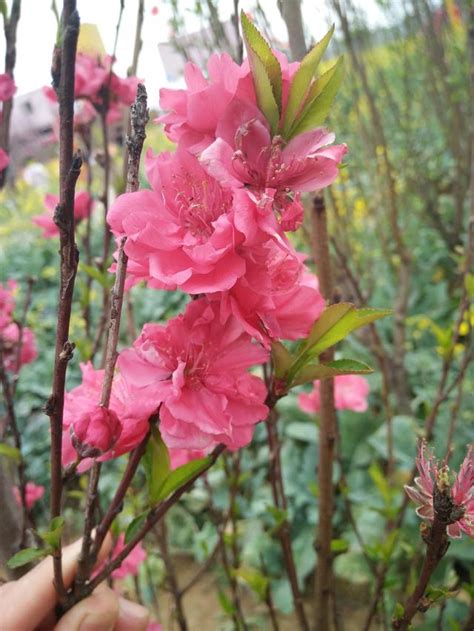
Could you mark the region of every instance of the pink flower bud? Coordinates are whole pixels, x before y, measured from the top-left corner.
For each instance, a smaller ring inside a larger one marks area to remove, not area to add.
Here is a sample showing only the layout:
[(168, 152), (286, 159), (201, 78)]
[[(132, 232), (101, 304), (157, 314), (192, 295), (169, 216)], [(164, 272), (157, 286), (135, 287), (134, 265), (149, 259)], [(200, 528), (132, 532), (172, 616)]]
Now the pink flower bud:
[(72, 424), (70, 428), (72, 442), (78, 454), (83, 458), (90, 457), (94, 458), (99, 456), (113, 448), (121, 433), (122, 427), (119, 419), (116, 413), (108, 408), (98, 406), (93, 409), (80, 415)]

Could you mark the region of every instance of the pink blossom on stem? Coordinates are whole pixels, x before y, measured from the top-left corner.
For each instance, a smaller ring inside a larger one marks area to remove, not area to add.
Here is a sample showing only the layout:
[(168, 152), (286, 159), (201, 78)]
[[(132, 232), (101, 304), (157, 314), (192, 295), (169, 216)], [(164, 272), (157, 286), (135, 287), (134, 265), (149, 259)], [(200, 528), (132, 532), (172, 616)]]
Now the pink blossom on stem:
[[(37, 215), (32, 218), (33, 223), (34, 223), (43, 229), (43, 238), (53, 238), (59, 235), (59, 230), (53, 219), (54, 215), (55, 209), (59, 202), (59, 197), (52, 194), (46, 194), (44, 200), (44, 205), (48, 211), (40, 215)], [(74, 215), (76, 224), (89, 216), (93, 207), (93, 199), (87, 191), (81, 191), (75, 195), (74, 208)]]
[(164, 124), (165, 132), (170, 139), (197, 154), (214, 141), (217, 124), (226, 111), (233, 98), (255, 104), (256, 100), (252, 79), (247, 62), (240, 66), (234, 62), (227, 53), (212, 54), (207, 65), (209, 79), (205, 78), (201, 70), (192, 63), (186, 64), (185, 73), (186, 90), (177, 90), (164, 88), (160, 90), (160, 107), (168, 112), (156, 120)]
[(332, 183), (338, 175), (339, 165), (347, 150), (347, 145), (332, 145), (336, 136), (322, 127), (299, 135), (287, 142), (277, 135), (272, 138), (268, 123), (257, 108), (234, 101), (226, 110), (216, 129), (216, 139), (201, 155), (201, 160), (211, 174), (225, 186), (232, 188), (249, 187), (254, 190), (273, 194), (284, 211), (291, 201), (290, 192), (309, 192), (322, 189)]
[(114, 411), (104, 407), (97, 406), (90, 411), (83, 413), (70, 424), (71, 441), (77, 452), (82, 458), (89, 457), (97, 457), (111, 450), (117, 442), (120, 436), (122, 429), (121, 423)]
[(10, 159), (7, 153), (1, 148), (0, 149), (0, 172), (6, 169), (10, 162)]
[(255, 424), (266, 417), (268, 410), (265, 404), (266, 388), (261, 379), (248, 373), (247, 369), (268, 359), (268, 352), (252, 342), (235, 318), (228, 318), (224, 325), (220, 320), (217, 305), (200, 298), (189, 303), (184, 313), (169, 321), (167, 325), (146, 324), (132, 348), (124, 351), (119, 356), (118, 364), (122, 377), (134, 387), (142, 388), (144, 393), (152, 393), (161, 404), (160, 411), (160, 432), (168, 448), (205, 449), (222, 442), (232, 449), (242, 447), (250, 442)]
[[(122, 562), (120, 566), (112, 572), (111, 576), (115, 579), (123, 579), (129, 576), (137, 576), (139, 571), (140, 566), (146, 559), (147, 555), (141, 543), (138, 543), (129, 554)], [(120, 554), (125, 547), (125, 535), (121, 532), (112, 553), (112, 560), (119, 554)]]
[(15, 306), (15, 293), (17, 290), (18, 286), (17, 282), (10, 278), (4, 286), (1, 282), (0, 285), (0, 330), (11, 323)]
[(208, 297), (212, 300), (219, 300), (221, 316), (224, 320), (230, 316), (235, 317), (249, 334), (267, 345), (273, 339), (297, 339), (307, 336), (312, 325), (324, 308), (324, 300), (319, 292), (317, 278), (309, 272), (303, 263), (304, 256), (297, 253), (286, 239), (279, 236), (269, 237), (257, 232), (258, 238), (249, 237), (249, 245), (242, 248), (241, 252), (246, 264), (246, 272), (229, 291)]
[[(32, 482), (27, 482), (25, 489), (26, 501), (26, 509), (31, 510), (35, 503), (41, 499), (44, 495), (45, 491), (45, 487), (41, 485), (37, 485)], [(17, 502), (21, 507), (22, 501), (19, 487), (18, 486), (13, 487), (13, 492)]]
[[(3, 346), (4, 364), (7, 371), (15, 372), (17, 368), (17, 358), (18, 346), (20, 338), (20, 328), (16, 322), (12, 322), (0, 331), (0, 337), (2, 338)], [(19, 364), (18, 368), (35, 360), (38, 354), (37, 352), (36, 339), (33, 332), (27, 327), (23, 327), (22, 336), (22, 344), (19, 359)]]
[[(474, 453), (471, 445), (450, 490), (451, 498), (458, 518), (447, 526), (447, 532), (450, 537), (459, 538), (463, 532), (474, 539)], [(418, 516), (429, 521), (434, 521), (434, 509), (433, 496), (435, 488), (435, 484), (439, 484), (441, 479), (446, 480), (449, 474), (448, 466), (440, 467), (432, 454), (428, 449), (424, 440), (420, 442), (416, 463), (419, 474), (415, 479), (415, 486), (405, 485), (405, 490), (412, 501), (419, 505), (416, 510)]]
[(119, 238), (127, 236), (125, 251), (129, 259), (129, 277), (133, 281), (145, 279), (151, 287), (172, 289), (179, 288), (189, 293), (202, 293), (229, 289), (245, 271), (245, 262), (236, 252), (237, 235), (232, 221), (230, 192), (223, 190), (216, 181), (205, 172), (195, 157), (186, 151), (178, 149), (175, 154), (164, 153), (156, 157), (148, 155), (146, 163), (148, 178), (154, 189), (125, 194), (117, 199), (108, 213), (108, 221), (114, 234)]
[[(130, 451), (139, 444), (146, 434), (149, 428), (149, 418), (156, 410), (158, 404), (155, 399), (140, 391), (124, 380), (120, 375), (116, 375), (113, 383), (109, 408), (119, 420), (121, 426), (121, 430), (114, 444), (102, 455), (97, 458), (101, 461), (112, 459)], [(76, 461), (78, 455), (71, 438), (71, 427), (75, 427), (82, 417), (96, 413), (100, 399), (105, 370), (95, 370), (90, 362), (81, 365), (82, 377), (82, 383), (65, 395), (63, 438), (63, 465)], [(92, 458), (87, 458), (81, 462), (80, 470), (85, 470), (92, 465)], [(106, 434), (110, 435), (107, 429)]]
[[(335, 377), (334, 382), (335, 408), (341, 410), (351, 410), (355, 412), (365, 412), (368, 408), (368, 402), (367, 400), (370, 388), (367, 380), (363, 377), (359, 375), (341, 375)], [(315, 380), (311, 394), (304, 393), (300, 394), (298, 399), (300, 408), (304, 411), (311, 414), (319, 412), (321, 406), (320, 397), (320, 382)]]
[(6, 101), (11, 99), (16, 92), (17, 88), (11, 76), (7, 73), (2, 73), (4, 74), (0, 74), (0, 101)]

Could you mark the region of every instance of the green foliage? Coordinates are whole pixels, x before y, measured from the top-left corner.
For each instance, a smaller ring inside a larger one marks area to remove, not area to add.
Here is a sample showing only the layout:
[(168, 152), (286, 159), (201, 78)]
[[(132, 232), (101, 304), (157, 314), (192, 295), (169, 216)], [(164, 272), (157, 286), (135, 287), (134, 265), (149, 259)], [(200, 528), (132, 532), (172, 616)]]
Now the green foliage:
[(50, 554), (51, 550), (47, 548), (42, 549), (32, 548), (26, 548), (21, 550), (9, 559), (7, 566), (11, 569), (15, 569), (23, 566), (32, 562), (40, 560), (44, 558)]

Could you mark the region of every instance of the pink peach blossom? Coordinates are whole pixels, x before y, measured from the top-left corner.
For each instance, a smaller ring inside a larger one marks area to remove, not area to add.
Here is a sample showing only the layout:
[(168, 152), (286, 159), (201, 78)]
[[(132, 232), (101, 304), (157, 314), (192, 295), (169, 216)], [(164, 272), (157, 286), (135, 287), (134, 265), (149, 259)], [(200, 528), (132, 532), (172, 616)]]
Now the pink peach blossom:
[[(53, 219), (55, 209), (59, 202), (59, 197), (51, 194), (46, 194), (44, 200), (44, 205), (48, 211), (40, 215), (33, 216), (32, 221), (37, 225), (43, 229), (43, 238), (53, 238), (59, 235), (59, 230)], [(85, 191), (81, 191), (75, 195), (74, 210), (74, 215), (76, 224), (89, 216), (93, 207), (93, 200), (89, 193)]]
[(7, 153), (1, 148), (0, 149), (0, 172), (6, 169), (10, 163), (10, 159)]
[[(29, 510), (31, 510), (35, 503), (41, 499), (44, 495), (45, 491), (45, 487), (41, 485), (37, 485), (31, 481), (26, 484), (25, 490), (26, 508)], [(13, 487), (13, 492), (17, 502), (21, 507), (22, 501), (19, 487), (18, 486)]]
[[(120, 566), (112, 572), (111, 576), (115, 579), (123, 579), (129, 576), (137, 576), (139, 571), (140, 566), (146, 559), (147, 555), (141, 543), (138, 543), (129, 554), (122, 562)], [(121, 532), (112, 553), (112, 560), (125, 549), (125, 535)]]
[[(112, 459), (130, 451), (143, 439), (149, 428), (149, 418), (156, 410), (159, 402), (125, 381), (119, 374), (114, 379), (109, 407), (117, 416), (121, 425), (121, 432), (117, 440), (111, 449), (97, 459), (101, 461)], [(95, 370), (90, 362), (81, 365), (82, 377), (82, 383), (65, 395), (63, 438), (63, 465), (76, 461), (77, 453), (72, 442), (70, 428), (84, 415), (94, 413), (100, 400), (104, 374), (104, 370)], [(80, 469), (84, 470), (91, 466), (93, 460), (89, 458), (82, 461)]]
[(17, 88), (11, 76), (7, 73), (2, 73), (4, 74), (0, 74), (0, 101), (6, 101), (11, 99), (16, 92)]
[[(450, 494), (455, 508), (459, 510), (460, 516), (446, 527), (449, 537), (460, 538), (463, 532), (474, 539), (474, 453), (471, 445), (450, 490)], [(405, 490), (410, 498), (419, 506), (416, 510), (417, 515), (430, 521), (434, 521), (434, 513), (433, 496), (435, 484), (439, 484), (440, 478), (447, 479), (449, 472), (447, 466), (440, 468), (433, 455), (427, 448), (425, 441), (420, 441), (419, 449), (416, 463), (420, 476), (415, 478), (415, 486), (405, 485)]]
[(97, 457), (111, 450), (117, 442), (121, 434), (122, 428), (121, 424), (115, 412), (107, 408), (96, 405), (93, 409), (78, 416), (70, 425), (71, 441), (77, 452), (82, 457)]
[(160, 107), (168, 112), (156, 120), (164, 124), (165, 132), (170, 139), (197, 154), (214, 141), (216, 126), (234, 97), (252, 103), (256, 102), (252, 79), (247, 61), (241, 67), (233, 61), (227, 53), (222, 54), (212, 54), (207, 65), (209, 79), (205, 78), (201, 70), (191, 62), (185, 65), (185, 74), (186, 90), (177, 90), (164, 88), (160, 90)]
[(245, 186), (257, 191), (270, 191), (278, 195), (290, 192), (309, 192), (322, 189), (332, 183), (339, 173), (338, 167), (347, 150), (346, 145), (333, 145), (335, 135), (322, 128), (317, 129), (298, 135), (287, 143), (279, 136), (272, 137), (267, 122), (256, 107), (235, 101), (228, 108), (216, 127), (216, 139), (201, 155), (201, 160), (211, 175), (218, 179), (222, 186), (236, 188)]
[(110, 68), (103, 64), (99, 57), (95, 57), (84, 53), (78, 53), (76, 57), (75, 72), (75, 98), (87, 98), (94, 102), (99, 100), (101, 101), (100, 91), (107, 82), (110, 74)]
[[(20, 329), (17, 323), (12, 322), (0, 331), (0, 336), (2, 340), (3, 346), (4, 364), (7, 371), (15, 372), (17, 368), (17, 358), (18, 346), (20, 335)], [(23, 327), (22, 336), (22, 344), (19, 359), (19, 364), (18, 368), (35, 360), (38, 354), (36, 344), (36, 339), (33, 332), (27, 327)]]
[(237, 319), (248, 333), (267, 346), (271, 340), (288, 339), (298, 339), (306, 336), (314, 322), (323, 310), (325, 303), (319, 291), (317, 278), (309, 272), (303, 263), (304, 256), (297, 253), (287, 240), (278, 235), (264, 238), (257, 232), (257, 237), (247, 234), (247, 246), (242, 248), (241, 253), (245, 260), (246, 272), (229, 291), (208, 297), (212, 300), (219, 300), (221, 316), (224, 320), (231, 315)]
[(15, 306), (15, 297), (14, 297), (18, 287), (18, 283), (10, 278), (4, 286), (1, 282), (0, 285), (0, 331), (6, 326), (11, 323)]
[(253, 343), (235, 318), (229, 317), (223, 325), (220, 320), (217, 305), (210, 303), (203, 297), (188, 304), (185, 313), (169, 321), (167, 325), (146, 324), (132, 348), (124, 351), (119, 356), (118, 364), (122, 377), (134, 387), (143, 389), (144, 394), (152, 393), (160, 403), (160, 430), (164, 441), (169, 448), (205, 449), (222, 442), (233, 449), (247, 445), (251, 440), (255, 423), (265, 418), (268, 411), (265, 404), (266, 388), (262, 380), (248, 373), (247, 368), (266, 361), (268, 352)]
[(227, 191), (223, 191), (217, 182), (205, 173), (196, 158), (186, 151), (178, 149), (175, 154), (164, 153), (156, 157), (148, 155), (146, 163), (148, 178), (154, 190), (144, 190), (120, 196), (109, 211), (108, 222), (117, 238), (127, 236), (125, 251), (129, 259), (129, 277), (133, 280), (147, 280), (150, 287), (172, 289), (179, 288), (189, 293), (200, 293), (229, 289), (245, 271), (245, 263), (235, 250), (237, 238), (231, 215), (231, 194)]
[[(357, 412), (365, 412), (368, 408), (368, 403), (367, 399), (370, 388), (367, 380), (363, 377), (359, 375), (341, 375), (334, 378), (334, 387), (335, 403), (336, 409), (343, 410), (351, 410)], [(313, 391), (308, 394), (304, 393), (299, 395), (299, 404), (301, 409), (310, 414), (319, 412), (320, 408), (320, 382), (315, 380)]]

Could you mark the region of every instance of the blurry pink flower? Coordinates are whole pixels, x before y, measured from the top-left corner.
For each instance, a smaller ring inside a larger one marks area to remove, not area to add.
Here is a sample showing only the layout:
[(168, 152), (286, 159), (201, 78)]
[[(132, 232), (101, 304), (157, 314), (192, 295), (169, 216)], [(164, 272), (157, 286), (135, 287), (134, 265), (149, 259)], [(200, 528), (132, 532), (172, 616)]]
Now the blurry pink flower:
[[(471, 445), (450, 490), (451, 499), (459, 515), (447, 528), (448, 535), (454, 538), (460, 538), (463, 532), (474, 539), (474, 454)], [(433, 497), (435, 484), (439, 484), (440, 478), (446, 481), (449, 471), (448, 466), (440, 469), (433, 455), (427, 448), (425, 441), (421, 441), (416, 462), (419, 474), (415, 479), (415, 486), (405, 485), (405, 489), (410, 499), (419, 505), (416, 511), (417, 515), (430, 521), (434, 521), (434, 512)]]
[(53, 87), (48, 85), (49, 86), (43, 86), (42, 91), (44, 95), (47, 99), (53, 103), (58, 103), (57, 93)]
[[(44, 200), (44, 205), (48, 212), (32, 217), (32, 221), (37, 225), (43, 229), (43, 238), (52, 238), (59, 235), (59, 230), (53, 219), (55, 209), (59, 202), (59, 197), (51, 194), (46, 194)], [(74, 215), (76, 223), (86, 218), (90, 215), (93, 205), (93, 199), (87, 191), (81, 191), (75, 195), (74, 210)]]
[[(116, 375), (113, 383), (109, 409), (115, 413), (121, 425), (121, 432), (114, 446), (97, 459), (101, 461), (112, 459), (130, 451), (138, 445), (149, 429), (149, 418), (156, 410), (158, 404), (155, 399), (150, 397), (124, 381), (120, 375)], [(67, 465), (76, 460), (77, 454), (72, 442), (70, 429), (84, 415), (92, 414), (96, 411), (100, 398), (104, 374), (104, 370), (95, 370), (90, 362), (81, 365), (82, 377), (82, 383), (65, 395), (63, 438), (63, 464)], [(89, 457), (81, 463), (80, 470), (86, 470), (93, 463)]]
[(137, 89), (139, 83), (143, 83), (143, 81), (136, 76), (132, 76), (124, 78), (120, 78), (116, 74), (112, 73), (110, 88), (114, 98), (122, 105), (129, 106), (133, 103), (136, 97)]
[[(15, 372), (16, 368), (18, 344), (20, 336), (20, 331), (19, 326), (14, 322), (13, 321), (0, 331), (0, 337), (2, 338), (5, 369), (9, 371)], [(19, 367), (29, 363), (36, 359), (37, 355), (36, 339), (32, 331), (28, 327), (24, 327), (22, 334), (22, 343), (19, 360)]]
[[(335, 405), (338, 410), (351, 410), (355, 412), (365, 412), (368, 407), (367, 399), (370, 388), (368, 382), (364, 377), (357, 375), (343, 375), (335, 377), (334, 382)], [(310, 394), (303, 393), (299, 395), (299, 405), (302, 410), (308, 413), (317, 413), (320, 409), (320, 381), (315, 381), (313, 390)]]
[(218, 183), (203, 170), (196, 158), (186, 151), (178, 149), (174, 154), (164, 153), (156, 157), (148, 154), (146, 164), (148, 177), (153, 189), (124, 194), (117, 199), (108, 213), (108, 222), (117, 237), (127, 236), (125, 251), (129, 258), (128, 275), (134, 280), (146, 279), (151, 287), (172, 289), (179, 288), (189, 293), (202, 293), (229, 289), (245, 271), (245, 263), (235, 250), (237, 238), (232, 221), (230, 192), (222, 190)]
[(18, 283), (10, 278), (4, 286), (1, 282), (0, 285), (0, 331), (6, 326), (11, 323), (15, 306), (15, 299), (14, 295), (18, 287)]
[(100, 91), (104, 85), (108, 80), (110, 72), (109, 68), (102, 64), (100, 58), (82, 53), (78, 53), (76, 57), (75, 72), (75, 98), (88, 98), (93, 101), (101, 100)]
[(17, 88), (13, 80), (9, 74), (5, 73), (0, 74), (0, 101), (6, 101), (11, 99), (16, 92)]
[(171, 467), (173, 470), (186, 464), (191, 461), (203, 458), (209, 453), (209, 450), (202, 450), (180, 449), (169, 449), (169, 453), (171, 465)]
[(241, 67), (234, 62), (227, 53), (212, 54), (207, 65), (209, 79), (205, 78), (201, 70), (191, 62), (186, 64), (184, 75), (187, 89), (179, 90), (164, 88), (160, 89), (160, 107), (168, 112), (156, 120), (164, 124), (165, 132), (170, 139), (197, 154), (214, 141), (216, 126), (234, 97), (253, 103), (256, 101), (252, 78), (246, 61)]
[(77, 452), (82, 458), (89, 457), (97, 457), (107, 452), (113, 448), (119, 439), (122, 429), (121, 424), (115, 412), (109, 409), (99, 406), (97, 406), (90, 411), (82, 414), (75, 419), (70, 425), (71, 441)]
[(336, 136), (321, 128), (298, 135), (287, 143), (279, 136), (272, 137), (267, 122), (257, 108), (235, 101), (227, 109), (217, 126), (216, 133), (217, 139), (201, 154), (201, 160), (209, 172), (224, 186), (235, 188), (246, 186), (258, 191), (272, 191), (280, 197), (277, 201), (286, 202), (280, 195), (289, 191), (308, 192), (321, 189), (332, 183), (339, 173), (338, 167), (347, 150), (347, 145), (332, 145)]
[(161, 624), (155, 621), (153, 621), (148, 624), (146, 631), (163, 631), (163, 628)]
[[(137, 576), (139, 571), (140, 566), (145, 560), (147, 556), (145, 551), (141, 543), (139, 543), (122, 562), (118, 568), (112, 572), (111, 576), (115, 579), (123, 579), (129, 576)], [(121, 532), (112, 553), (112, 560), (125, 548), (125, 535)]]
[[(29, 511), (33, 507), (35, 503), (43, 497), (45, 492), (45, 487), (31, 482), (27, 482), (25, 489), (26, 503), (26, 507)], [(22, 502), (19, 487), (13, 487), (13, 492), (17, 503), (21, 506)]]
[(6, 169), (10, 162), (10, 159), (7, 153), (1, 148), (0, 149), (0, 172)]
[(97, 111), (91, 103), (90, 101), (86, 100), (76, 101), (75, 107), (74, 120), (74, 126), (76, 130), (82, 127), (87, 126), (97, 117)]
[(151, 10), (151, 14), (154, 16), (158, 15), (159, 11), (159, 8), (157, 6), (153, 6)]
[(167, 325), (146, 324), (132, 348), (124, 351), (119, 356), (118, 364), (122, 377), (135, 388), (143, 388), (144, 394), (152, 393), (162, 404), (160, 408), (160, 430), (164, 441), (169, 448), (205, 449), (222, 442), (232, 449), (247, 445), (252, 437), (254, 425), (266, 417), (268, 410), (265, 404), (266, 388), (261, 379), (248, 373), (247, 368), (268, 360), (268, 352), (253, 343), (235, 318), (231, 317), (223, 325), (219, 318), (217, 305), (211, 304), (203, 297), (189, 303), (184, 313), (169, 321)]

